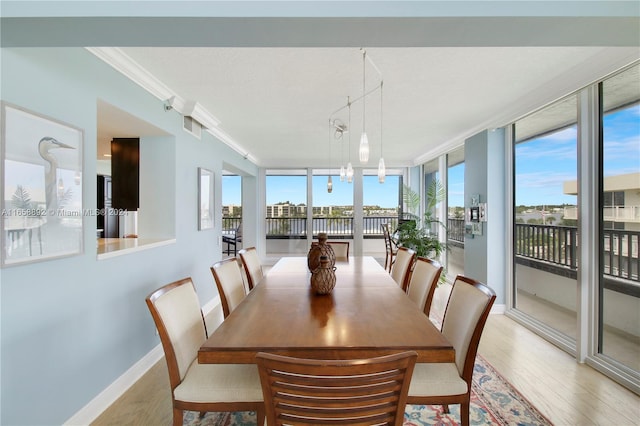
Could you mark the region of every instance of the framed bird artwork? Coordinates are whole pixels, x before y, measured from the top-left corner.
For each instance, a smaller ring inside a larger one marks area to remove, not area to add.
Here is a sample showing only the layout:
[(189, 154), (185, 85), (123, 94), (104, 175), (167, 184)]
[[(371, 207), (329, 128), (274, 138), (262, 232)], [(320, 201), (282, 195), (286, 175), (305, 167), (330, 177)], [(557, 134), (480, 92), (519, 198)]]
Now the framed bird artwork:
[(2, 170), (1, 177), (2, 205), (0, 227), (2, 234), (0, 240), (2, 267), (6, 266), (80, 254), (83, 250), (83, 219), (86, 214), (83, 208), (82, 161), (83, 130), (55, 119), (38, 114), (8, 103), (3, 102), (1, 106), (2, 122), (1, 156)]

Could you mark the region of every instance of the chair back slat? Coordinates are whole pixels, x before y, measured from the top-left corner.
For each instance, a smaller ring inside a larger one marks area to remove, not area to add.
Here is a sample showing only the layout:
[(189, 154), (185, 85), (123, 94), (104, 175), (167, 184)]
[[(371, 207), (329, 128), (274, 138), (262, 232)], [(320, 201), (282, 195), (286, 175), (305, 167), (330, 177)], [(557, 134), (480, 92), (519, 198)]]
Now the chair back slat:
[(366, 425), (379, 424), (402, 425), (409, 383), (417, 357), (416, 352), (404, 352), (399, 354), (360, 360), (310, 360), (263, 353), (259, 353), (256, 358), (260, 374), (269, 426), (286, 424), (303, 425)]

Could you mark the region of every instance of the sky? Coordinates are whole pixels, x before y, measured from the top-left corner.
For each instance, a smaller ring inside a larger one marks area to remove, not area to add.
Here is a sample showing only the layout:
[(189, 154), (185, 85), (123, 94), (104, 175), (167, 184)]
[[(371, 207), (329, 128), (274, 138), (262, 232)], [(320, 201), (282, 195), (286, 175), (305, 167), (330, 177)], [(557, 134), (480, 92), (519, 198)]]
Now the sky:
[[(554, 204), (577, 204), (577, 196), (563, 194), (563, 182), (577, 180), (577, 132), (574, 126), (515, 146), (516, 148), (516, 205), (539, 206)], [(640, 104), (605, 115), (604, 127), (604, 176), (640, 172)], [(295, 204), (306, 203), (306, 176), (267, 176), (267, 204), (289, 201)], [(363, 205), (376, 205), (393, 208), (398, 206), (398, 176), (388, 176), (384, 185), (379, 184), (376, 176), (364, 176)], [(333, 192), (329, 195), (326, 190), (327, 176), (316, 176), (313, 183), (314, 204), (319, 206), (336, 205), (349, 205), (353, 203), (353, 184), (340, 181), (338, 176), (333, 176)], [(464, 162), (449, 169), (449, 206), (464, 206)], [(223, 204), (240, 204), (240, 177), (224, 177), (223, 178)]]
[[(577, 205), (577, 196), (563, 194), (563, 182), (577, 180), (577, 130), (574, 126), (516, 146), (516, 205), (525, 205), (529, 206), (567, 203)], [(604, 172), (606, 176), (640, 172), (640, 105), (606, 114), (604, 124)]]

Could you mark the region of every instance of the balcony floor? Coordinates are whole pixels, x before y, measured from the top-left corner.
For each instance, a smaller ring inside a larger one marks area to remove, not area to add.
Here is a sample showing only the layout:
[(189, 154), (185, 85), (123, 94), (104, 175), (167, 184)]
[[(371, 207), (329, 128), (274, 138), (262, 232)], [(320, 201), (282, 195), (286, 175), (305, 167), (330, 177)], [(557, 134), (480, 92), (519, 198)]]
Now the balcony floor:
[[(517, 302), (519, 310), (550, 326), (574, 340), (577, 332), (577, 322), (576, 313), (542, 299), (523, 291), (518, 291), (517, 298)], [(640, 337), (631, 335), (613, 327), (609, 327), (605, 325), (603, 334), (604, 348), (604, 354), (609, 357), (631, 368), (636, 371), (640, 371)]]

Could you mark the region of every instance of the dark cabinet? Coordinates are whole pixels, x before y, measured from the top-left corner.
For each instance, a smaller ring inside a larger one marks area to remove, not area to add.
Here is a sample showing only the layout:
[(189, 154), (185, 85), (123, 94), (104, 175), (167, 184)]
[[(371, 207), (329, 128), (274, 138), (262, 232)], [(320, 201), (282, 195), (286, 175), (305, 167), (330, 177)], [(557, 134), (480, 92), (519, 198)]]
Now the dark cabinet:
[(112, 200), (113, 207), (123, 210), (136, 211), (139, 207), (139, 138), (114, 138), (111, 143), (111, 156)]
[(97, 188), (97, 206), (98, 210), (97, 223), (97, 228), (103, 230), (98, 234), (103, 238), (119, 238), (119, 216), (113, 208), (112, 201), (112, 180), (110, 176), (102, 175), (98, 175)]

